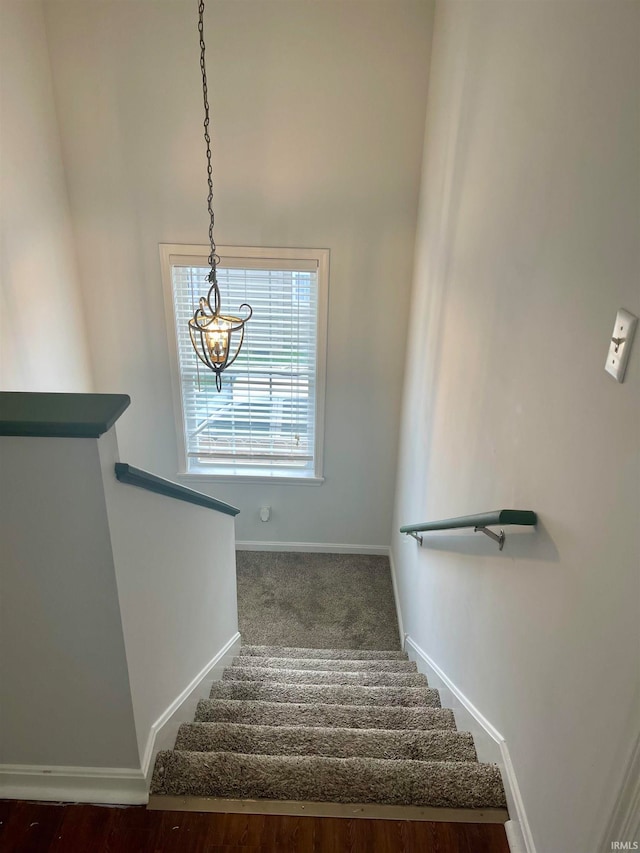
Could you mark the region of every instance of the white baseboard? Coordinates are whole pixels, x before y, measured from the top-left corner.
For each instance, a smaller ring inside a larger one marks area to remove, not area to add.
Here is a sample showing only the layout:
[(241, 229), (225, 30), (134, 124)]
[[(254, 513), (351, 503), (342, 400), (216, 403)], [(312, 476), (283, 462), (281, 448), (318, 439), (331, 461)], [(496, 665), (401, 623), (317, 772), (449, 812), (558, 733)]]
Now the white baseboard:
[(440, 690), (443, 706), (452, 708), (459, 729), (472, 732), (479, 759), (497, 764), (501, 771), (511, 820), (505, 825), (511, 853), (536, 853), (535, 847), (521, 794), (506, 741), (500, 733), (417, 643), (410, 636), (404, 634), (404, 645), (411, 659), (415, 660), (419, 670), (427, 675), (430, 685)]
[(125, 768), (16, 765), (0, 765), (0, 797), (11, 799), (133, 805), (144, 804), (148, 799), (148, 785), (144, 775), (140, 769), (129, 769)]
[(391, 576), (398, 624), (399, 634), (404, 648), (404, 638), (405, 638), (403, 621), (398, 588), (396, 571), (393, 556), (393, 550), (389, 548), (389, 557)]
[(219, 677), (229, 658), (233, 656), (240, 641), (240, 634), (236, 632), (174, 700), (152, 726), (148, 736), (141, 768), (136, 769), (122, 768), (18, 765), (0, 765), (0, 798), (129, 805), (147, 804), (149, 795), (149, 784), (155, 756), (160, 749), (172, 747), (180, 723), (193, 718), (195, 707), (203, 689)]
[(623, 780), (617, 795), (614, 808), (600, 844), (599, 849), (604, 850), (610, 850), (613, 842), (640, 843), (640, 733), (636, 738)]
[(236, 550), (245, 551), (272, 551), (291, 552), (324, 553), (355, 554), (389, 556), (389, 546), (369, 546), (354, 544), (293, 542), (247, 541), (236, 541)]
[(193, 718), (198, 699), (202, 697), (202, 690), (197, 690), (204, 683), (208, 689), (211, 683), (219, 678), (230, 657), (234, 655), (241, 639), (240, 633), (235, 633), (192, 680), (172, 703), (165, 710), (152, 726), (148, 736), (142, 762), (142, 773), (149, 782), (156, 754), (162, 749), (173, 747), (179, 724)]

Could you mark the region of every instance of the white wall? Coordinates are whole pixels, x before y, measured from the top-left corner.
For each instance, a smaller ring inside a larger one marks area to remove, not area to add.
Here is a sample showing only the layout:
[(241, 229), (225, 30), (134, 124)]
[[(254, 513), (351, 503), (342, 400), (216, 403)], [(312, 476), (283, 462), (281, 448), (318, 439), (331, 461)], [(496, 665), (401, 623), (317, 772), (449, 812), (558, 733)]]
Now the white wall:
[(192, 718), (200, 680), (216, 678), (214, 669), (225, 649), (238, 640), (235, 562), (234, 517), (118, 482), (113, 471), (119, 456), (114, 428), (99, 439), (0, 437), (0, 540), (2, 544), (0, 615), (0, 783), (6, 796), (103, 802), (145, 802), (147, 794), (145, 775), (151, 769), (156, 737), (170, 720), (160, 740), (169, 749), (167, 730), (175, 736), (177, 723)]
[(97, 443), (92, 439), (1, 437), (0, 540), (2, 544), (0, 632), (1, 733), (0, 762), (5, 765), (135, 768), (139, 766), (129, 679)]
[[(324, 486), (263, 486), (213, 485), (205, 490), (240, 507), (238, 539), (351, 543), (385, 547), (389, 543), (405, 338), (424, 127), (432, 4), (423, 0), (323, 3), (304, 0), (211, 0), (206, 13), (207, 57), (213, 120), (215, 203), (219, 244), (330, 247), (331, 266)], [(54, 0), (46, 8), (59, 115), (99, 390), (129, 392), (133, 404), (119, 432), (122, 458), (171, 478), (178, 470), (158, 249), (159, 242), (205, 243), (207, 239), (206, 186), (196, 8), (189, 2)], [(379, 328), (398, 345), (389, 352), (374, 344)], [(261, 504), (272, 505), (272, 522), (260, 523), (257, 513)]]
[(118, 459), (115, 431), (111, 430), (99, 440), (103, 481), (115, 567), (140, 758), (143, 762), (153, 744), (148, 741), (154, 725), (187, 687), (237, 633), (234, 517), (118, 482), (114, 474), (114, 464)]
[(23, 391), (91, 391), (92, 383), (69, 208), (53, 92), (42, 4), (36, 0), (2, 0), (0, 13), (0, 389)]
[(407, 366), (395, 525), (507, 507), (537, 510), (541, 519), (537, 532), (509, 533), (504, 552), (480, 534), (431, 535), (423, 548), (396, 533), (393, 546), (405, 629), (507, 740), (539, 853), (596, 853), (631, 748), (640, 713), (638, 697), (639, 507), (640, 341), (636, 340), (624, 385), (617, 384), (603, 369), (617, 308), (640, 314), (638, 224), (640, 209), (638, 162), (639, 138), (640, 5), (636, 3), (441, 2), (437, 4), (427, 122), (425, 161)]

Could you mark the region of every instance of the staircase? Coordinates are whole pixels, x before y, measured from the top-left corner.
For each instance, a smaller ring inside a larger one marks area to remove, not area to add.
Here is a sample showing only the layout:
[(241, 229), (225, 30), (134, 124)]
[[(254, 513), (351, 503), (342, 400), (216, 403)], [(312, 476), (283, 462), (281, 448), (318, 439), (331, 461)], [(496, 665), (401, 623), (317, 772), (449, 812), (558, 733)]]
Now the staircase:
[[(455, 809), (460, 819), (502, 822), (508, 819), (500, 774), (497, 766), (478, 762), (471, 734), (457, 731), (452, 711), (441, 707), (438, 690), (432, 689), (405, 652), (245, 646), (212, 688), (209, 699), (199, 702), (194, 722), (180, 726), (174, 750), (158, 753), (153, 776), (150, 807), (241, 811), (237, 801), (257, 801), (255, 810), (277, 813), (353, 815), (437, 819), (434, 809)], [(448, 811), (447, 820), (457, 818)]]

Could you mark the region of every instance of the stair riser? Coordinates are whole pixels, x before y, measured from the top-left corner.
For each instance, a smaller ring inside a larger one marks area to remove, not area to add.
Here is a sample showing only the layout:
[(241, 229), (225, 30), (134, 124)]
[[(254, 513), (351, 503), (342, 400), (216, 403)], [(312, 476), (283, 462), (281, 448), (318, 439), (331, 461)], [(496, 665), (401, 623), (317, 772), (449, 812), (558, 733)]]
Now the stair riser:
[(392, 760), (470, 761), (478, 760), (470, 733), (450, 731), (395, 731), (300, 727), (254, 726), (208, 723), (191, 723), (180, 726), (175, 748), (182, 751), (219, 752), (278, 755), (320, 755), (339, 758), (364, 757)]
[(409, 660), (406, 652), (398, 651), (357, 650), (289, 648), (268, 646), (245, 646), (240, 648), (240, 656), (261, 656), (265, 657), (335, 659), (362, 660)]
[(229, 699), (295, 703), (313, 703), (347, 705), (371, 705), (408, 707), (421, 706), (440, 707), (439, 691), (429, 688), (409, 688), (363, 687), (335, 685), (292, 685), (277, 683), (243, 682), (220, 681), (213, 684), (210, 695), (210, 699)]
[(414, 673), (418, 671), (415, 661), (401, 660), (336, 660), (325, 658), (282, 658), (260, 657), (248, 655), (235, 657), (232, 662), (232, 667), (252, 667), (303, 670), (339, 671)]
[(167, 752), (158, 755), (152, 789), (153, 793), (236, 798), (292, 799), (333, 802), (378, 803), (470, 808), (502, 808), (505, 804), (499, 772), (495, 766), (472, 763), (462, 764), (444, 762), (388, 761), (373, 759), (336, 759), (320, 757), (256, 756), (219, 753)]
[(275, 726), (283, 725), (316, 726), (336, 728), (377, 729), (424, 729), (455, 730), (456, 726), (452, 711), (448, 709), (421, 707), (402, 708), (368, 706), (273, 703), (253, 701), (223, 700), (201, 700), (198, 704), (195, 718), (196, 722), (226, 722)]
[(322, 684), (368, 686), (399, 687), (428, 687), (427, 677), (420, 673), (399, 673), (351, 672), (277, 669), (244, 667), (232, 667), (225, 670), (223, 674), (223, 680), (230, 681), (274, 682), (290, 684), (311, 684), (318, 685)]

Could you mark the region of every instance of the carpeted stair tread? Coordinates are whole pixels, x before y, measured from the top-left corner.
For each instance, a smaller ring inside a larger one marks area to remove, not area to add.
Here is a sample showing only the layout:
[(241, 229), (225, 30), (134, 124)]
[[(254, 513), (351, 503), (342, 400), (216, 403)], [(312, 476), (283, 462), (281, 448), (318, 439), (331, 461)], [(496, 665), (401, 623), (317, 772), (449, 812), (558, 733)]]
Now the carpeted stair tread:
[(241, 799), (273, 799), (344, 803), (371, 803), (460, 808), (505, 808), (505, 799), (498, 767), (489, 764), (398, 760), (392, 761), (370, 758), (335, 758), (320, 756), (251, 755), (223, 752), (166, 751), (158, 754), (152, 784), (152, 793), (179, 796), (204, 796)]
[(382, 672), (413, 673), (417, 672), (417, 666), (415, 661), (401, 660), (359, 660), (319, 658), (296, 658), (266, 657), (246, 655), (233, 657), (232, 668), (247, 667), (251, 668), (257, 666), (265, 668), (303, 670), (308, 669), (312, 670), (335, 671)]
[(347, 705), (414, 706), (425, 706), (440, 707), (439, 693), (436, 689), (408, 687), (364, 687), (351, 685), (329, 684), (296, 684), (260, 682), (230, 681), (218, 681), (213, 684), (210, 694), (210, 699), (249, 700), (290, 703), (313, 703)]
[(232, 752), (249, 754), (290, 755), (321, 755), (340, 758), (367, 757), (391, 760), (472, 761), (478, 760), (470, 733), (447, 730), (393, 730), (292, 726), (268, 726), (225, 723), (189, 723), (180, 726), (175, 746), (176, 750), (207, 752)]
[(276, 726), (285, 725), (367, 729), (456, 729), (453, 713), (450, 709), (423, 706), (401, 707), (366, 705), (340, 705), (313, 703), (293, 703), (246, 700), (209, 700), (198, 702), (195, 718), (196, 722), (228, 722)]
[(406, 687), (428, 687), (426, 675), (419, 673), (413, 673), (342, 671), (279, 669), (255, 667), (230, 667), (225, 669), (222, 676), (224, 681), (279, 682), (289, 684), (312, 684), (316, 685), (327, 684), (355, 685), (359, 686)]
[(351, 660), (408, 660), (407, 653), (399, 650), (387, 651), (343, 649), (325, 649), (249, 645), (240, 647), (240, 656), (278, 657), (283, 658), (315, 658), (319, 659), (326, 658), (334, 660), (344, 659)]

